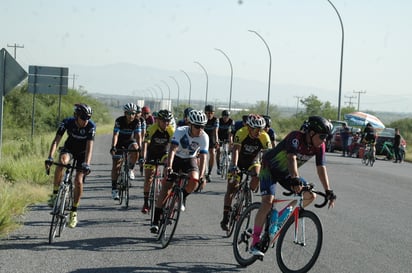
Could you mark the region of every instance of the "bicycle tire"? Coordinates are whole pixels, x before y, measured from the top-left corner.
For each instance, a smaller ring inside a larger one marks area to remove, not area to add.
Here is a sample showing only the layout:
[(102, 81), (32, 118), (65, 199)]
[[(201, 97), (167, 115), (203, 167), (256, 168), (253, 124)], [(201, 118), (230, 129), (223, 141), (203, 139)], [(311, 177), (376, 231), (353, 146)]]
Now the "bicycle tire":
[(224, 151), (222, 153), (221, 162), (220, 160), (221, 164), (221, 168), (220, 166), (221, 174), (221, 178), (226, 179), (227, 177), (228, 166), (227, 157), (227, 153), (228, 152)]
[(150, 214), (150, 224), (153, 225), (155, 207), (156, 199), (155, 194), (157, 181), (156, 177), (155, 177), (151, 185), (149, 195), (148, 202), (149, 200)]
[(249, 253), (252, 241), (252, 237), (251, 235), (253, 232), (254, 222), (256, 214), (259, 209), (261, 204), (260, 202), (256, 202), (247, 207), (246, 210), (242, 214), (236, 226), (234, 233), (232, 247), (233, 245), (233, 250), (236, 261), (242, 266), (247, 266), (252, 264), (259, 258)]
[(173, 194), (166, 202), (163, 213), (163, 217), (161, 226), (160, 239), (162, 248), (166, 248), (168, 246), (172, 239), (176, 229), (180, 215), (182, 202), (183, 198), (183, 194), (180, 188), (175, 188)]
[[(323, 234), (321, 222), (315, 213), (305, 210), (301, 210), (299, 214), (299, 222), (297, 226), (295, 223), (295, 217), (290, 217), (282, 229), (276, 244), (276, 257), (279, 268), (283, 272), (290, 272), (299, 273), (308, 272), (314, 265), (319, 256), (321, 250), (323, 238)], [(296, 236), (299, 236), (298, 241), (296, 241)], [(295, 233), (295, 225), (297, 229)]]
[(235, 193), (234, 200), (236, 200), (233, 205), (232, 209), (229, 215), (229, 218), (228, 229), (226, 232), (226, 237), (229, 238), (232, 234), (235, 228), (236, 223), (238, 219), (239, 219), (242, 212), (243, 203), (245, 196), (244, 198), (244, 193), (242, 189), (240, 189)]
[(64, 203), (62, 207), (64, 207), (63, 213), (61, 215), (61, 220), (59, 226), (59, 235), (61, 235), (67, 224), (67, 218), (70, 213), (71, 209), (73, 205), (74, 196), (73, 195), (73, 189), (72, 185), (68, 185), (66, 189), (64, 199)]
[(126, 210), (129, 206), (129, 188), (130, 190), (129, 179), (128, 172), (124, 172), (127, 174), (124, 177), (125, 181), (124, 179), (124, 190), (125, 192), (124, 191), (125, 206)]
[(49, 235), (49, 243), (50, 245), (53, 241), (55, 237), (59, 237), (61, 232), (60, 227), (58, 230), (58, 225), (59, 227), (62, 220), (61, 216), (64, 211), (64, 203), (65, 197), (62, 195), (66, 194), (62, 191), (65, 191), (64, 187), (60, 187), (56, 198), (52, 213), (52, 219), (50, 224)]

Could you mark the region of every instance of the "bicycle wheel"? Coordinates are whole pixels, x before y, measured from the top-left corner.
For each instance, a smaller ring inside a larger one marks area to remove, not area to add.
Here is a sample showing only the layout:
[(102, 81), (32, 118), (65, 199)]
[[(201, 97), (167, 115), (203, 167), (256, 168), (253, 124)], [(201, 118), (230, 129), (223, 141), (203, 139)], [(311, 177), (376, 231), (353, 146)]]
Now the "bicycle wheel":
[(175, 189), (173, 194), (166, 202), (163, 213), (163, 217), (159, 235), (162, 246), (162, 248), (166, 248), (169, 244), (173, 236), (176, 229), (180, 214), (183, 196), (183, 192), (179, 189)]
[(153, 224), (154, 216), (156, 201), (160, 192), (161, 182), (161, 177), (156, 175), (154, 178), (153, 182), (152, 182), (149, 194), (149, 201), (150, 213), (150, 217), (151, 225)]
[(234, 198), (233, 198), (235, 201), (233, 205), (232, 209), (229, 215), (229, 218), (228, 229), (226, 232), (226, 237), (230, 237), (232, 234), (234, 230), (236, 223), (239, 219), (241, 215), (243, 207), (244, 198), (244, 191), (240, 188), (235, 194)]
[(128, 172), (124, 172), (127, 174), (124, 177), (124, 194), (125, 204), (125, 208), (127, 209), (129, 205), (129, 188), (130, 190), (129, 179)]
[(227, 152), (224, 150), (222, 153), (220, 164), (221, 166), (220, 165), (221, 174), (221, 178), (226, 179), (227, 177), (228, 164), (227, 159)]
[(260, 202), (257, 202), (250, 205), (242, 214), (236, 226), (233, 238), (233, 250), (235, 258), (238, 263), (243, 266), (247, 266), (255, 262), (259, 258), (249, 253), (252, 241), (252, 237), (254, 222), (256, 215), (260, 206)]
[(299, 214), (298, 225), (295, 225), (295, 218), (291, 216), (282, 229), (277, 242), (276, 249), (276, 257), (278, 265), (282, 272), (308, 272), (313, 266), (319, 256), (322, 245), (323, 237), (322, 225), (318, 217), (312, 211), (301, 210)]
[(63, 187), (61, 187), (58, 192), (53, 209), (52, 213), (52, 219), (50, 224), (49, 235), (49, 244), (51, 244), (56, 236), (59, 237), (60, 235), (61, 230), (57, 228), (59, 227), (62, 220), (61, 216), (64, 211), (65, 193), (64, 194), (65, 191)]
[(69, 187), (68, 185), (65, 191), (64, 202), (62, 205), (63, 209), (64, 208), (61, 215), (61, 220), (59, 224), (59, 235), (62, 233), (67, 224), (67, 218), (70, 212), (73, 205), (73, 197), (74, 199), (73, 192), (73, 187), (70, 185)]
[(123, 201), (125, 194), (125, 181), (127, 174), (124, 170), (123, 168), (120, 174), (120, 181), (118, 182), (119, 200), (119, 204), (120, 206), (123, 202)]

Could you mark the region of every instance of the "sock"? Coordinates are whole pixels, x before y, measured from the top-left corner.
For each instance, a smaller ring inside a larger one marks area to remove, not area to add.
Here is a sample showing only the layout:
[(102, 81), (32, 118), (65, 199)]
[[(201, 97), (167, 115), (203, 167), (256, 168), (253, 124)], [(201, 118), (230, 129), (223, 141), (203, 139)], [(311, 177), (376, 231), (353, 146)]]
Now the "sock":
[(262, 227), (254, 226), (254, 229), (252, 237), (253, 237), (252, 243), (252, 247), (253, 246), (260, 242), (260, 236), (262, 231)]

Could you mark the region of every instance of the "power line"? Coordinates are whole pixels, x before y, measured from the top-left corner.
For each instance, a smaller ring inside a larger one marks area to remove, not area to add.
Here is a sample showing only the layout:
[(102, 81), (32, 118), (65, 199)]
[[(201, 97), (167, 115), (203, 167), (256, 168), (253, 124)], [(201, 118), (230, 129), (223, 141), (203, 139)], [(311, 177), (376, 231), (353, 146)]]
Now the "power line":
[(19, 45), (15, 43), (13, 44), (15, 45), (11, 45), (7, 44), (7, 47), (13, 47), (14, 49), (14, 59), (17, 60), (16, 57), (16, 49), (19, 48), (24, 48), (24, 45)]
[(348, 107), (352, 107), (352, 103), (353, 105), (352, 100), (354, 98), (356, 98), (356, 96), (346, 96), (344, 97), (349, 99), (349, 101), (344, 102), (346, 103), (350, 106)]
[(297, 99), (296, 112), (296, 118), (298, 114), (298, 108), (300, 99), (304, 98), (300, 96), (295, 96), (293, 97)]
[(356, 91), (354, 89), (353, 93), (357, 93), (358, 94), (357, 98), (358, 96), (358, 100), (357, 111), (359, 111), (360, 107), (360, 94), (365, 94), (366, 92), (366, 90)]

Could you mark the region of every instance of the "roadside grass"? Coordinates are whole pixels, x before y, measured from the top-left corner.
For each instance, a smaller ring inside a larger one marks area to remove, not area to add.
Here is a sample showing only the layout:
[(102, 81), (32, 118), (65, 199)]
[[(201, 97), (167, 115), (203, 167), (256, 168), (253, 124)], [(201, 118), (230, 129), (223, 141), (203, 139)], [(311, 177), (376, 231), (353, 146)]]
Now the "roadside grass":
[[(22, 215), (27, 212), (29, 206), (38, 203), (46, 202), (49, 195), (52, 189), (52, 175), (48, 176), (45, 174), (44, 162), (48, 155), (50, 146), (56, 133), (48, 133), (37, 136), (32, 139), (29, 136), (25, 138), (21, 137), (14, 139), (3, 139), (0, 170), (0, 239), (19, 227), (22, 223)], [(97, 125), (97, 135), (111, 133), (113, 129), (113, 124), (104, 124), (102, 125)], [(67, 135), (65, 135), (62, 141), (66, 140)], [(54, 157), (58, 157), (57, 152)], [(59, 145), (63, 146), (63, 142)]]

